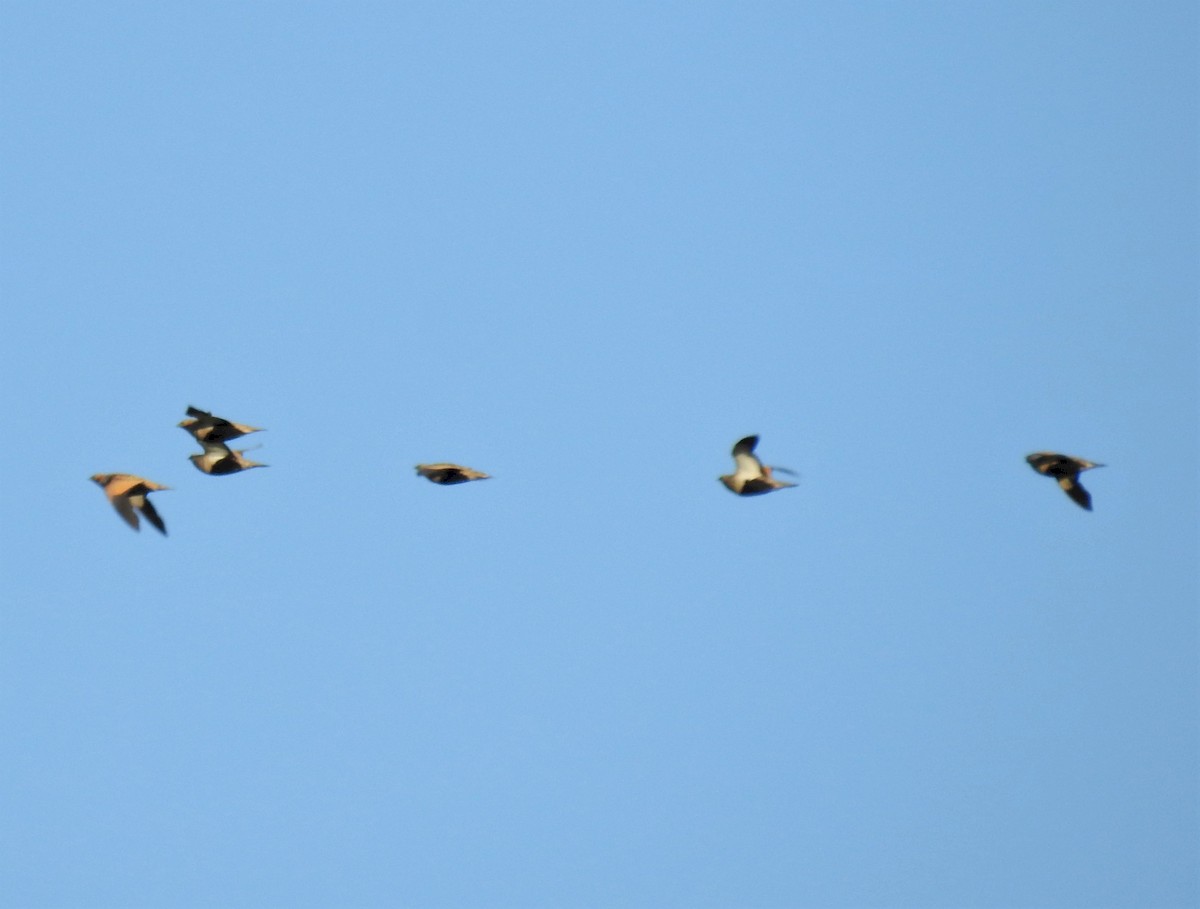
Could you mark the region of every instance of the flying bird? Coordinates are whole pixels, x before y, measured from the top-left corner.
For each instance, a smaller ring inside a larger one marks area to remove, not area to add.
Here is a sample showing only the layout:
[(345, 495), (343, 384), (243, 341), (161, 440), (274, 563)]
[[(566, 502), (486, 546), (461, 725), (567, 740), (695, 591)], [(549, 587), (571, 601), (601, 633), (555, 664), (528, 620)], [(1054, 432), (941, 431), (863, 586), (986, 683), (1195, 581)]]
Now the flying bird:
[(233, 450), (221, 442), (202, 441), (203, 453), (191, 455), (189, 459), (199, 471), (212, 475), (226, 475), (257, 467), (265, 467), (270, 465), (252, 461), (244, 457), (245, 450)]
[(1036, 452), (1027, 456), (1026, 460), (1035, 471), (1058, 480), (1058, 484), (1075, 503), (1087, 510), (1092, 510), (1091, 497), (1087, 490), (1078, 482), (1078, 476), (1083, 471), (1105, 465), (1053, 452)]
[(262, 428), (232, 422), (189, 405), (186, 411), (189, 417), (176, 425), (188, 431), (198, 442), (212, 442), (223, 443), (253, 432), (263, 431)]
[(170, 487), (150, 481), (134, 475), (115, 473), (91, 475), (90, 479), (101, 486), (110, 502), (122, 518), (136, 531), (140, 530), (139, 524), (138, 511), (158, 530), (165, 536), (167, 532), (163, 521), (147, 497), (150, 492), (170, 489)]
[(416, 472), (420, 475), (439, 485), (453, 485), (476, 480), (489, 479), (490, 475), (474, 469), (450, 463), (436, 463), (432, 464), (420, 464), (416, 466)]
[[(737, 441), (732, 450), (732, 455), (735, 462), (735, 473), (719, 477), (720, 481), (731, 491), (738, 495), (745, 496), (764, 494), (778, 489), (797, 486), (797, 484), (774, 479), (772, 467), (763, 465), (753, 452), (758, 442), (758, 436), (750, 436)], [(788, 472), (781, 468), (777, 468), (782, 472)]]

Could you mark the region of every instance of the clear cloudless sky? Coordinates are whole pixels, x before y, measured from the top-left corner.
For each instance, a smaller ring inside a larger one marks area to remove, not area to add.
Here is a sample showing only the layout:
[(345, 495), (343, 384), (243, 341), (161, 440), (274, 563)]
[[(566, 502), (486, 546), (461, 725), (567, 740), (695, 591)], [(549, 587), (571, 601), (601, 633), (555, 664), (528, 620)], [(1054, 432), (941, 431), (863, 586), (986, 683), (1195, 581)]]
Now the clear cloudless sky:
[[(29, 1), (0, 6), (0, 374), (6, 435), (0, 558), (0, 902), (2, 907), (432, 907), (756, 909), (760, 907), (1190, 907), (1198, 904), (1198, 17), (1194, 2), (162, 3)], [(196, 446), (177, 425), (189, 403), (268, 430), (243, 441), (270, 468), (214, 479), (187, 463)], [(174, 487), (154, 496), (170, 534), (130, 532), (88, 476), (128, 471)], [(799, 472), (798, 488), (742, 500), (720, 486), (734, 440), (757, 432), (763, 459)], [(1106, 463), (1083, 477), (1096, 509), (1085, 513), (1023, 460), (1043, 448)], [(415, 463), (442, 459), (482, 468), (493, 480), (443, 489), (414, 475)]]

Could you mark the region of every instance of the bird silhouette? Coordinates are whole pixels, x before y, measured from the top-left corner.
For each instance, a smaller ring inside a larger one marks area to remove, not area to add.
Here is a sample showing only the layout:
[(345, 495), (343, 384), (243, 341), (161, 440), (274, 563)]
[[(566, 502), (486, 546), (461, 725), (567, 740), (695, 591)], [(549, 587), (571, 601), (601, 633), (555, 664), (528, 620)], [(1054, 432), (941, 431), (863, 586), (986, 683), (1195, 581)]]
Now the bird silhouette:
[(262, 428), (232, 422), (189, 405), (186, 411), (189, 417), (176, 425), (188, 431), (198, 442), (214, 442), (223, 443), (253, 432), (263, 431)]
[(797, 486), (796, 484), (779, 480), (774, 477), (772, 468), (764, 465), (753, 453), (758, 441), (758, 435), (743, 438), (734, 445), (732, 452), (736, 470), (731, 474), (719, 477), (720, 481), (731, 491), (740, 496), (760, 495), (780, 489)]
[(467, 467), (450, 463), (434, 463), (416, 465), (416, 472), (420, 475), (439, 485), (454, 485), (471, 481), (490, 478), (489, 474)]
[(1025, 459), (1035, 471), (1055, 479), (1058, 484), (1075, 503), (1086, 510), (1092, 510), (1091, 497), (1089, 493), (1078, 481), (1078, 475), (1083, 471), (1106, 465), (1053, 452), (1043, 452), (1030, 453)]
[(203, 453), (191, 455), (189, 459), (199, 471), (212, 475), (226, 475), (257, 467), (265, 467), (270, 465), (252, 461), (244, 457), (245, 450), (232, 450), (222, 442), (202, 441)]

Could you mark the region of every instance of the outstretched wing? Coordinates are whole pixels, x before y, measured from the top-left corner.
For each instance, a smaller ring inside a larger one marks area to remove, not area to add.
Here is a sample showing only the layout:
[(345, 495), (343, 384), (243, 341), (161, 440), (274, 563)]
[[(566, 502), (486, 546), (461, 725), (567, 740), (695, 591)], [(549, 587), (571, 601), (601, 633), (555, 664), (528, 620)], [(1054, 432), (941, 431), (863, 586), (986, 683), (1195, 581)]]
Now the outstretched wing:
[(141, 512), (151, 524), (165, 536), (167, 535), (165, 524), (148, 498), (143, 498), (140, 508)]
[(732, 453), (735, 458), (740, 455), (752, 453), (758, 442), (759, 438), (756, 434), (739, 440), (732, 449)]
[(123, 495), (113, 496), (111, 501), (118, 514), (136, 531), (140, 530), (138, 517), (128, 497)]
[(1081, 507), (1087, 510), (1092, 510), (1091, 497), (1087, 490), (1072, 477), (1062, 477), (1057, 481), (1060, 486), (1073, 501)]
[(758, 436), (750, 436), (737, 441), (732, 450), (732, 455), (735, 462), (735, 477), (750, 479), (763, 476), (762, 464), (753, 452), (758, 442)]

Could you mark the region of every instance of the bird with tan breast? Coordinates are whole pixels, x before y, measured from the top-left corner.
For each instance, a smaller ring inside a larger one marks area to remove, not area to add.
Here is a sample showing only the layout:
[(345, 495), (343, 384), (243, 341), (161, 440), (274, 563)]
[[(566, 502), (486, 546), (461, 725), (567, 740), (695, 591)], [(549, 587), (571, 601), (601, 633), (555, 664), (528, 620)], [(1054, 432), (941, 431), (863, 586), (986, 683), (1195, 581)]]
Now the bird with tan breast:
[(197, 469), (204, 473), (216, 476), (232, 474), (253, 468), (270, 466), (263, 463), (252, 461), (245, 457), (245, 450), (232, 450), (222, 442), (202, 441), (203, 453), (191, 455), (189, 459)]
[(98, 473), (89, 478), (100, 486), (119, 515), (136, 531), (140, 530), (138, 512), (163, 535), (167, 535), (165, 524), (147, 497), (150, 492), (166, 490), (172, 488), (134, 475), (119, 473)]
[(223, 443), (254, 432), (265, 431), (261, 428), (233, 422), (189, 405), (186, 411), (189, 418), (182, 421), (177, 425), (187, 431), (199, 442), (212, 442)]

